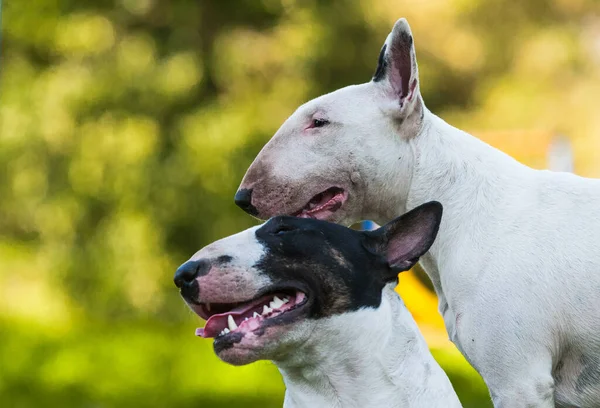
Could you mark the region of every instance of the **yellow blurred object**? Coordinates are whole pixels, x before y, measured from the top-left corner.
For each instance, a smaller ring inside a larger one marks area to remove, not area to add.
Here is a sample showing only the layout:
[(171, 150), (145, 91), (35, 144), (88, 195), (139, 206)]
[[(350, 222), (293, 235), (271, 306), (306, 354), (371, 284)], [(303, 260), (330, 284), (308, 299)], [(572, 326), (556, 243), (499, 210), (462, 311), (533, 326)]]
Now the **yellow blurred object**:
[(515, 130), (513, 131), (502, 131), (472, 132), (473, 135), (485, 142), (511, 156), (520, 162), (537, 169), (542, 169), (547, 168), (547, 152), (548, 148), (557, 134), (553, 132), (542, 130), (538, 131)]
[(433, 348), (438, 348), (451, 347), (452, 345), (447, 336), (443, 320), (438, 311), (438, 303), (436, 295), (421, 283), (413, 270), (406, 272), (402, 272), (400, 276), (400, 283), (395, 289), (401, 296), (405, 304), (415, 319), (429, 346)]

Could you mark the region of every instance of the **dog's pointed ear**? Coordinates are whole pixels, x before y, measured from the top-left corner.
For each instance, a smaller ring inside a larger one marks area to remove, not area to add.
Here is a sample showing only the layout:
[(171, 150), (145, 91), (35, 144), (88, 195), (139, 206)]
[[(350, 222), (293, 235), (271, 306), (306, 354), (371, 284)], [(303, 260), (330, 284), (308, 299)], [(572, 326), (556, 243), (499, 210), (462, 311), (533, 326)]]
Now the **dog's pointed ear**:
[(374, 83), (380, 84), (384, 88), (384, 92), (392, 103), (391, 112), (394, 116), (404, 118), (408, 116), (413, 112), (416, 105), (420, 102), (418, 68), (412, 32), (406, 19), (402, 18), (396, 22), (380, 52), (377, 69), (372, 79)]
[(442, 216), (443, 206), (438, 202), (432, 201), (415, 208), (374, 231), (369, 232), (369, 241), (374, 251), (385, 258), (393, 275), (385, 277), (386, 280), (395, 280), (398, 273), (409, 269), (417, 263), (420, 257), (428, 251), (436, 238)]

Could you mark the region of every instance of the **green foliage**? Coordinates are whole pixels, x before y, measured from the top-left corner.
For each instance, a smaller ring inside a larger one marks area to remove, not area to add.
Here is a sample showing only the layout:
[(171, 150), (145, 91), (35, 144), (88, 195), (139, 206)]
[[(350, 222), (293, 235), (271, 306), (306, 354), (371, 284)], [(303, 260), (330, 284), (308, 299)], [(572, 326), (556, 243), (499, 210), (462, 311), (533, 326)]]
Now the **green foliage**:
[[(593, 110), (598, 88), (598, 19), (585, 17), (598, 6), (593, 0), (515, 2), (472, 0), (413, 2), (368, 1), (186, 0), (30, 0), (5, 2), (3, 11), (0, 110), (0, 342), (0, 396), (5, 406), (139, 407), (279, 406), (283, 388), (277, 372), (268, 362), (236, 369), (217, 362), (208, 343), (192, 336), (199, 319), (187, 312), (172, 283), (173, 270), (204, 244), (252, 225), (254, 221), (233, 206), (232, 197), (246, 167), (283, 120), (304, 100), (345, 85), (368, 80), (374, 69), (379, 49), (395, 19), (406, 15), (415, 31), (424, 97), (431, 109), (464, 126), (486, 128), (551, 126), (563, 129), (580, 138), (575, 153), (590, 154), (588, 133), (599, 135), (600, 124)], [(483, 407), (488, 399), (481, 381), (458, 354), (436, 353), (449, 372), (467, 406)], [(584, 108), (564, 115), (564, 100), (581, 100)], [(580, 168), (593, 175), (599, 168), (589, 161)]]
[[(284, 387), (279, 374), (270, 362), (261, 362), (242, 367), (233, 367), (218, 361), (209, 342), (195, 337), (192, 328), (197, 319), (189, 313), (182, 313), (190, 318), (183, 324), (146, 319), (108, 324), (82, 323), (72, 328), (59, 328), (22, 322), (6, 321), (0, 324), (0, 334), (4, 340), (0, 345), (0, 356), (2, 363), (0, 393), (4, 405), (16, 408), (37, 406), (100, 407), (226, 407), (281, 407)], [(487, 391), (472, 369), (456, 351), (434, 350), (434, 354), (447, 370), (466, 407), (489, 407)]]

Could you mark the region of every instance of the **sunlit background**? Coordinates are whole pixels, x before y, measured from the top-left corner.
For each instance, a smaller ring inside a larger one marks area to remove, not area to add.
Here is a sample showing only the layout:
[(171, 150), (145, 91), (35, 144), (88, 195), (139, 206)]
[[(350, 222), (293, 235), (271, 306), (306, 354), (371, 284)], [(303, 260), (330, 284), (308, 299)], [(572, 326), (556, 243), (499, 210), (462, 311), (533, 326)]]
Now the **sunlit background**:
[[(171, 281), (175, 268), (206, 243), (252, 225), (254, 221), (234, 206), (232, 197), (247, 166), (284, 119), (306, 100), (345, 85), (367, 81), (373, 72), (381, 45), (397, 17), (407, 17), (414, 31), (423, 95), (428, 107), (452, 124), (473, 133), (524, 162), (540, 169), (551, 165), (554, 152), (580, 175), (600, 177), (600, 121), (597, 99), (600, 94), (600, 4), (592, 0), (433, 0), (411, 1), (385, 0), (204, 0), (10, 0), (3, 3), (0, 102), (0, 406), (7, 407), (273, 407), (281, 406), (284, 386), (274, 366), (267, 361), (236, 369), (216, 360), (210, 342), (193, 336), (201, 321), (186, 309)], [(489, 398), (481, 380), (447, 340), (433, 293), (422, 275), (410, 273), (401, 278), (400, 290), (466, 407), (489, 407)], [(554, 143), (559, 134), (569, 143)]]

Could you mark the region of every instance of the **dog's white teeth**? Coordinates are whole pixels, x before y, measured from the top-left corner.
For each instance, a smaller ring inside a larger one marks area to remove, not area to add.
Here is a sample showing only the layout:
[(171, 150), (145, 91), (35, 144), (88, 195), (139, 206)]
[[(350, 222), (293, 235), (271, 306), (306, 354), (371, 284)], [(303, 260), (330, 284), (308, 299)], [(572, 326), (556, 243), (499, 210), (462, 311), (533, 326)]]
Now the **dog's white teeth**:
[(228, 325), (230, 330), (234, 330), (238, 328), (238, 327), (233, 318), (232, 315), (228, 315)]
[(289, 297), (284, 297), (282, 300), (283, 304), (288, 303), (289, 301)]
[(256, 312), (254, 312), (252, 317), (255, 318), (260, 317), (260, 315)]
[(224, 330), (222, 330), (219, 335), (224, 335), (225, 334)]
[(246, 321), (248, 320), (248, 317), (247, 317), (243, 320)]
[(270, 304), (269, 306), (274, 309), (276, 309), (282, 306), (285, 302), (284, 302), (279, 298), (276, 296), (274, 296), (273, 300)]
[(231, 331), (227, 328), (225, 328), (223, 331), (224, 334), (227, 334)]
[(272, 312), (272, 309), (265, 305), (264, 304), (263, 309), (262, 315), (265, 315)]

